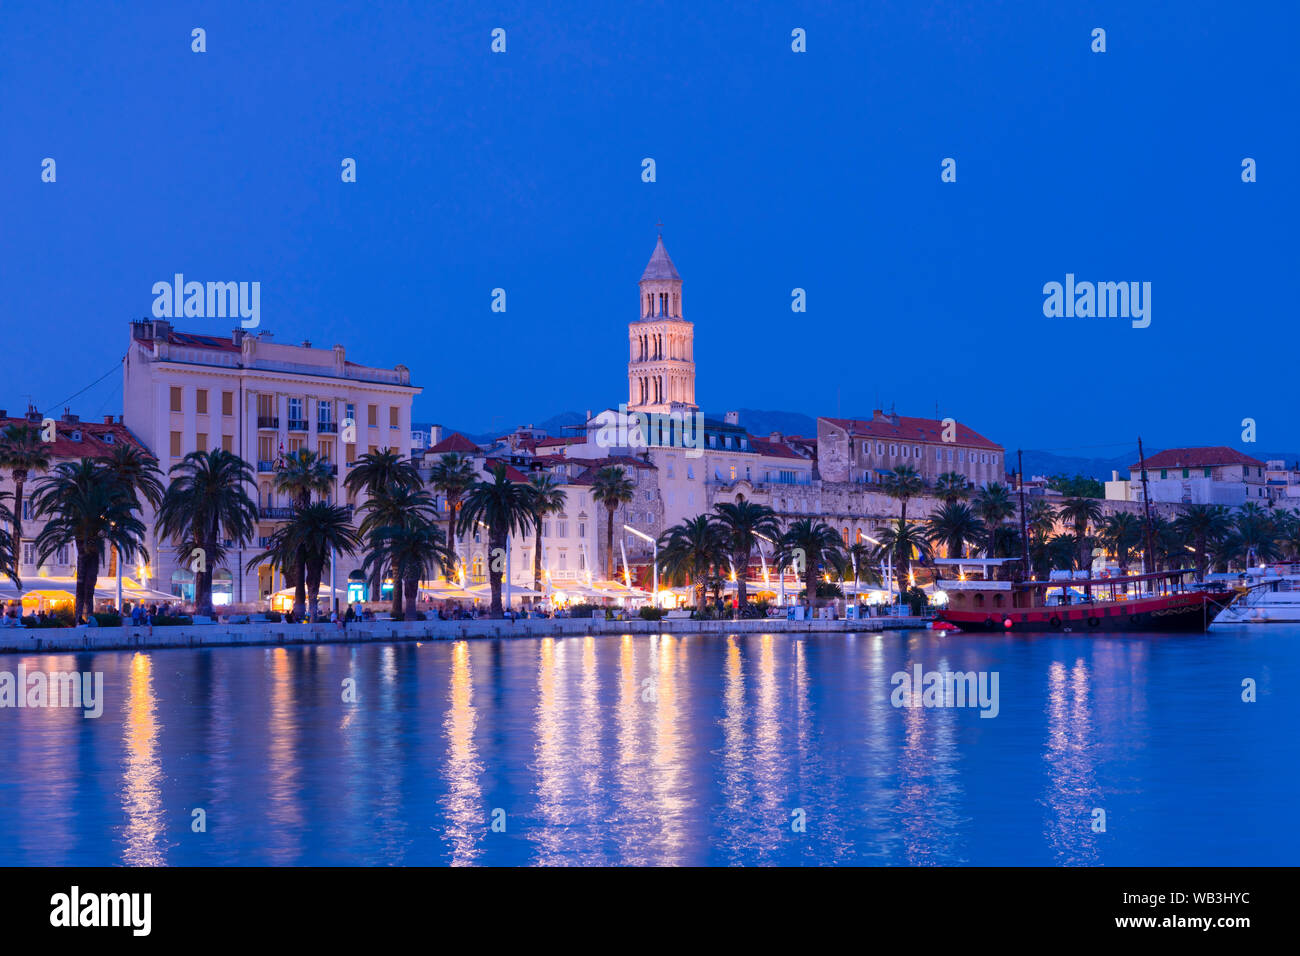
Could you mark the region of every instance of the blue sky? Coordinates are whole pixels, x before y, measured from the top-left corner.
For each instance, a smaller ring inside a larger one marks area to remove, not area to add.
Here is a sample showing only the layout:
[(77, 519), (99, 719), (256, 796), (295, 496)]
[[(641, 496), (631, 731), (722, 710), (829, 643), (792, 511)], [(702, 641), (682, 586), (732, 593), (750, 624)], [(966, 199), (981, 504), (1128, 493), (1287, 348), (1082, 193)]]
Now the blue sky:
[[(6, 3), (0, 42), (0, 307), (13, 352), (0, 406), (20, 410), (30, 394), (44, 411), (111, 370), (125, 348), (128, 320), (150, 312), (153, 282), (171, 277), (262, 282), (262, 325), (283, 340), (345, 345), (354, 361), (407, 365), (424, 389), (415, 417), (486, 431), (625, 399), (626, 323), (637, 314), (636, 281), (653, 247), (658, 219), (684, 283), (685, 316), (695, 323), (698, 400), (710, 411), (741, 407), (846, 415), (893, 402), (901, 413), (953, 415), (1009, 447), (1074, 449), (1113, 442), (1239, 444), (1242, 418), (1257, 419), (1260, 448), (1300, 448), (1300, 425), (1288, 408), (1297, 348), (1292, 283), (1297, 259), (1297, 72), (1289, 45), (1300, 21), (1296, 3), (795, 3), (368, 3)], [(1070, 271), (1083, 280), (1152, 282), (1152, 326), (1138, 330), (1125, 320), (1044, 318), (1042, 286)], [(72, 402), (84, 416), (121, 412), (118, 372)], [(190, 319), (182, 328), (228, 333), (231, 321)], [(358, 183), (340, 182), (342, 158), (357, 159)], [(792, 288), (807, 289), (807, 314), (790, 312)], [(940, 183), (942, 158), (957, 159), (957, 183)], [(1241, 183), (1242, 158), (1258, 161), (1258, 183)], [(507, 30), (507, 53), (490, 53), (492, 28)], [(57, 183), (40, 182), (42, 158), (57, 159)], [(507, 289), (507, 313), (489, 311), (494, 287)], [(207, 30), (207, 53), (190, 52), (193, 27)], [(807, 53), (790, 51), (792, 28), (807, 30)], [(1090, 52), (1092, 28), (1107, 30), (1107, 52)], [(656, 159), (657, 183), (641, 182), (642, 158)]]

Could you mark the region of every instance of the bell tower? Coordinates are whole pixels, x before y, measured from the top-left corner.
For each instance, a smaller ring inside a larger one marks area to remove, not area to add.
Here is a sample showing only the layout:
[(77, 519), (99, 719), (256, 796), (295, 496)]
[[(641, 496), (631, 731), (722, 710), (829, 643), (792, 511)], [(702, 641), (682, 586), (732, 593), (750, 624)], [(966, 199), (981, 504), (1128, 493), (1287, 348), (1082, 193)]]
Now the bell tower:
[(640, 318), (629, 324), (628, 410), (643, 412), (670, 412), (675, 405), (679, 410), (695, 411), (695, 369), (693, 357), (693, 325), (682, 318), (682, 280), (669, 257), (661, 235), (639, 282), (640, 296)]

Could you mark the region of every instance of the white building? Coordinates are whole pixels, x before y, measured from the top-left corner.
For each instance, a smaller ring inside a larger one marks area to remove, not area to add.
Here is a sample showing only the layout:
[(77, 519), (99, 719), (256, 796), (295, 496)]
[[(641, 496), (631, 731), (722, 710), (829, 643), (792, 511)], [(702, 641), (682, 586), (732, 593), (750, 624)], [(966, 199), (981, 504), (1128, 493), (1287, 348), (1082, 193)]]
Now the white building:
[[(278, 457), (306, 447), (334, 465), (337, 482), (329, 500), (356, 506), (342, 486), (348, 468), (360, 454), (387, 448), (411, 455), (411, 402), (423, 389), (410, 383), (409, 370), (401, 364), (389, 369), (348, 362), (342, 345), (327, 349), (277, 343), (268, 331), (253, 335), (237, 328), (230, 336), (180, 332), (161, 319), (132, 322), (130, 343), (124, 362), (124, 423), (151, 449), (164, 473), (191, 451), (223, 448), (244, 457), (256, 470), (257, 484), (248, 491), (261, 510), (256, 539), (244, 547), (234, 547), (226, 561), (214, 573), (214, 599), (221, 604), (255, 602), (284, 584), (266, 565), (245, 573), (242, 565), (263, 546), (277, 524), (289, 517), (292, 503), (274, 491), (274, 471)], [(152, 575), (155, 588), (192, 597), (193, 575), (179, 564), (174, 545), (157, 541), (155, 534), (149, 545), (158, 565)], [(362, 559), (358, 557), (337, 569), (339, 587)], [(355, 433), (342, 426), (353, 422)]]

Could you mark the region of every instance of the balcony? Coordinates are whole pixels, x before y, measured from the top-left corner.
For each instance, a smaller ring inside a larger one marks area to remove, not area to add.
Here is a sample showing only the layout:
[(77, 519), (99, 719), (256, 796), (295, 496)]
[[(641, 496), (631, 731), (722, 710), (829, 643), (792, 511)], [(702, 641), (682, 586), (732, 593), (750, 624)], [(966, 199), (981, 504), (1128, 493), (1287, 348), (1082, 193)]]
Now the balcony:
[(259, 460), (257, 464), (257, 469), (259, 473), (268, 473), (274, 471), (274, 461), (266, 460)]
[(320, 434), (336, 434), (338, 430), (338, 425), (334, 422), (318, 422), (317, 431)]
[(290, 431), (300, 431), (305, 432), (309, 430), (307, 421), (300, 419), (289, 419), (287, 423), (287, 429)]
[(278, 430), (279, 424), (279, 420), (278, 416), (258, 416), (258, 429), (265, 429)]
[(286, 520), (293, 517), (294, 511), (293, 507), (267, 507), (260, 510), (260, 517), (265, 520)]

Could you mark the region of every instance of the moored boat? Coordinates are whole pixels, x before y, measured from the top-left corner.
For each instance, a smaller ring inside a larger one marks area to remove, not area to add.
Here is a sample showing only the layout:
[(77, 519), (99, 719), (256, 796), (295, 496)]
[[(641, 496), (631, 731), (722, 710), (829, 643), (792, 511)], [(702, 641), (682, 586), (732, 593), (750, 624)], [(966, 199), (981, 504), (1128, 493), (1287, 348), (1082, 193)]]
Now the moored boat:
[(968, 579), (965, 572), (973, 567), (995, 575), (1000, 570), (1014, 578), (1019, 559), (941, 559), (943, 563), (958, 565), (963, 570), (958, 580), (940, 582), (948, 601), (936, 617), (966, 632), (1081, 632), (1085, 633), (1140, 632), (1204, 632), (1236, 596), (1235, 592), (1215, 584), (1194, 581), (1194, 568), (1130, 575), (1072, 577), (1046, 581), (985, 578)]

